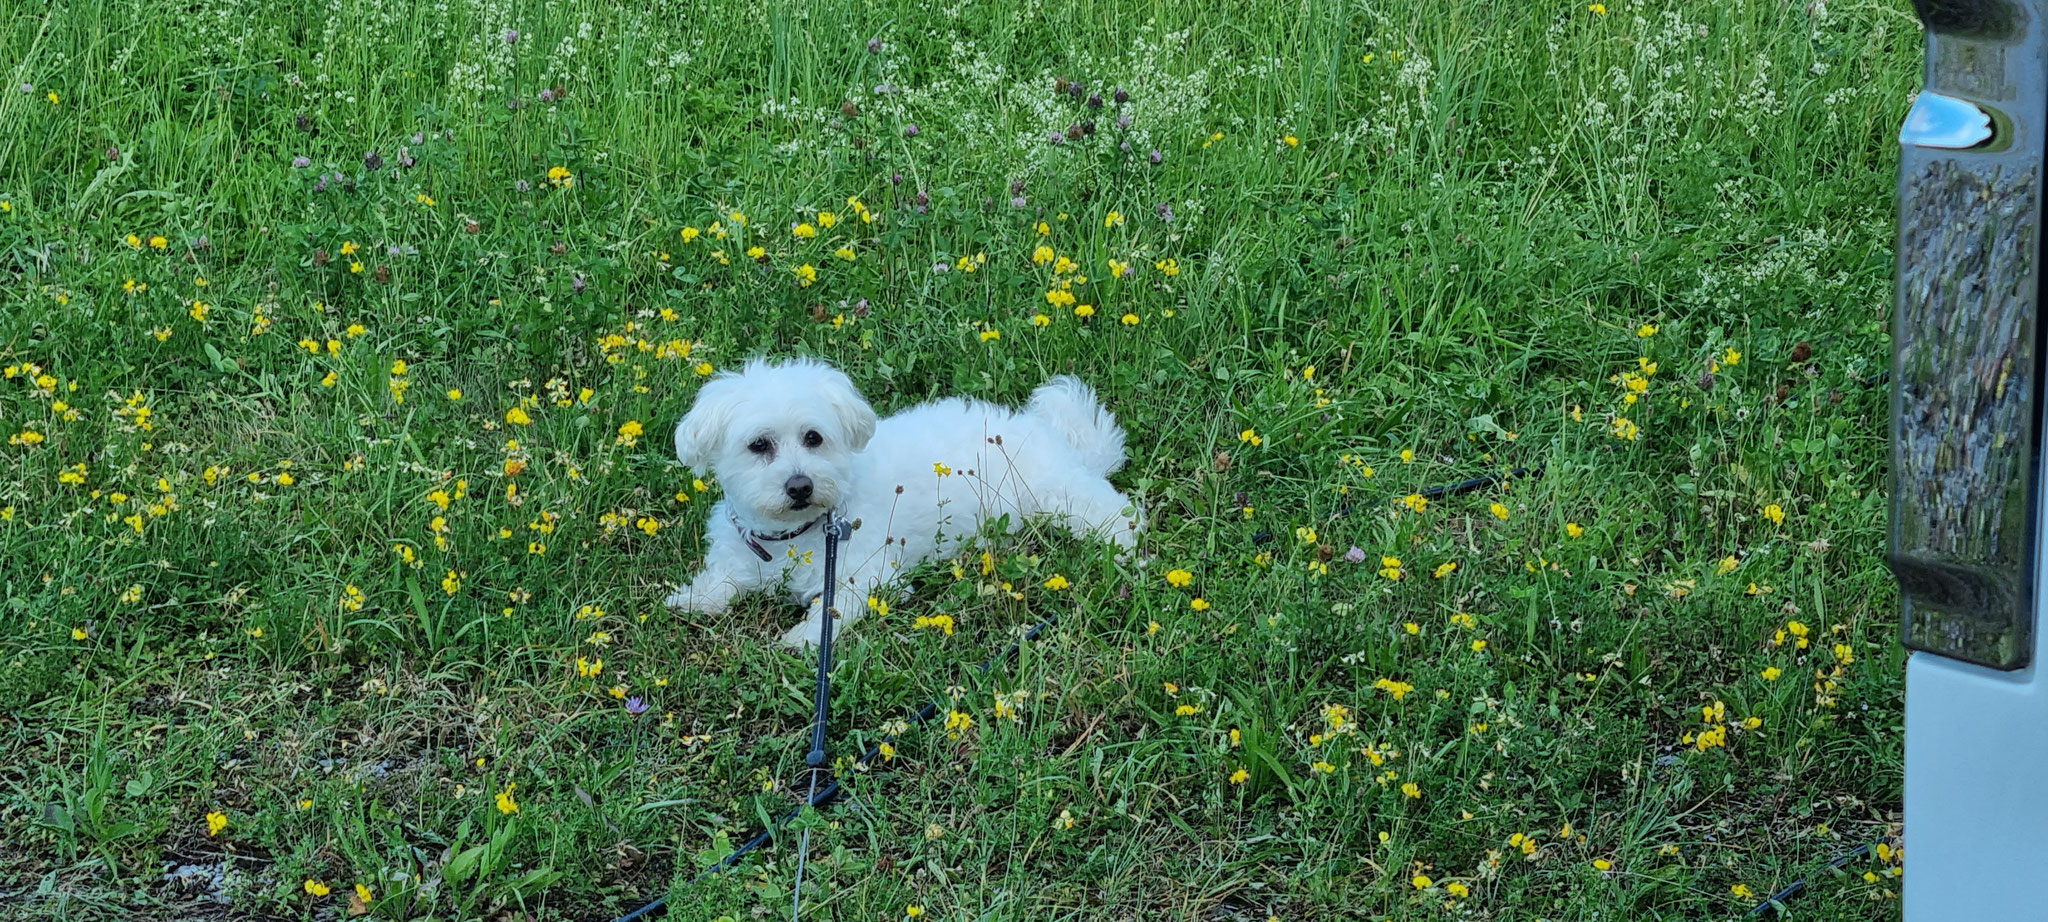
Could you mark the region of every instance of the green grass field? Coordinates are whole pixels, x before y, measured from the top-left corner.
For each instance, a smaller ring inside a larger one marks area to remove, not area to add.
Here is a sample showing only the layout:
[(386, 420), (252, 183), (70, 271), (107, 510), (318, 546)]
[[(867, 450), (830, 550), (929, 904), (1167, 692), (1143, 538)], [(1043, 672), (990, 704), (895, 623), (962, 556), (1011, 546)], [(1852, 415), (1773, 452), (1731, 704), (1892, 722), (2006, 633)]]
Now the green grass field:
[[(668, 434), (706, 375), (757, 355), (818, 355), (845, 368), (884, 414), (939, 395), (1014, 402), (1054, 372), (1094, 383), (1131, 433), (1132, 464), (1115, 479), (1149, 510), (1145, 569), (1037, 527), (916, 575), (917, 594), (858, 626), (840, 650), (833, 747), (855, 800), (813, 819), (805, 917), (868, 920), (1726, 919), (1858, 844), (1887, 845), (1791, 903), (1794, 919), (1897, 918), (1902, 686), (1894, 591), (1883, 565), (1895, 132), (1919, 73), (1920, 31), (1904, 1), (1516, 3), (768, 3), (451, 0), (435, 3), (80, 0), (0, 12), (0, 870), (0, 918), (601, 920), (667, 893), (680, 920), (768, 920), (788, 914), (796, 849), (778, 845), (695, 889), (682, 884), (801, 796), (812, 666), (773, 641), (799, 614), (763, 598), (715, 619), (666, 612), (660, 600), (699, 560), (716, 483), (675, 463)], [(926, 700), (951, 701), (863, 772), (847, 760)], [(1050, 614), (1062, 621), (983, 682), (963, 672)], [(1423, 503), (1423, 488), (1518, 466), (1544, 475)]]

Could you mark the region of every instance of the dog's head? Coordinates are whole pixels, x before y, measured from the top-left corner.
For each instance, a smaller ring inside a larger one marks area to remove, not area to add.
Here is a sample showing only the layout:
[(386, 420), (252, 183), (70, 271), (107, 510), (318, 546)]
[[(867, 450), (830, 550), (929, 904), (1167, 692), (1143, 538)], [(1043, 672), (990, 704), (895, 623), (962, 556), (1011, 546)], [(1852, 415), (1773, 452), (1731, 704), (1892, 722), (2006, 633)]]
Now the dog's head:
[(703, 386), (675, 433), (677, 456), (683, 464), (699, 470), (710, 468), (721, 482), (732, 508), (744, 521), (761, 526), (796, 527), (837, 506), (844, 496), (851, 462), (874, 434), (878, 417), (845, 374), (821, 362), (804, 358), (772, 363), (758, 358), (737, 372), (722, 372)]

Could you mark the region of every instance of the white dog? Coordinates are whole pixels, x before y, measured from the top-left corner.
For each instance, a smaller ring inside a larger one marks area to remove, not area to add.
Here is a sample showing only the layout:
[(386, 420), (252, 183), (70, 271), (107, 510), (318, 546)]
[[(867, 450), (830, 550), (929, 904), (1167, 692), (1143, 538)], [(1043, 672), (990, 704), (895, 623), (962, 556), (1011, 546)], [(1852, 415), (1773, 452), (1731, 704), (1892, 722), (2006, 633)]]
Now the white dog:
[(967, 399), (930, 402), (881, 420), (845, 375), (822, 362), (800, 359), (776, 363), (758, 360), (708, 381), (675, 431), (677, 455), (684, 465), (714, 471), (727, 496), (710, 511), (707, 560), (696, 578), (667, 598), (671, 608), (721, 613), (736, 595), (786, 585), (795, 604), (810, 606), (807, 619), (782, 637), (791, 647), (815, 643), (822, 615), (824, 514), (829, 511), (856, 527), (839, 548), (834, 606), (843, 628), (867, 612), (868, 600), (908, 567), (953, 553), (988, 521), (1005, 516), (1013, 533), (1031, 516), (1057, 516), (1077, 536), (1101, 538), (1129, 550), (1141, 525), (1133, 503), (1105, 478), (1123, 465), (1125, 435), (1088, 386), (1073, 377), (1056, 377), (1039, 387), (1021, 412)]

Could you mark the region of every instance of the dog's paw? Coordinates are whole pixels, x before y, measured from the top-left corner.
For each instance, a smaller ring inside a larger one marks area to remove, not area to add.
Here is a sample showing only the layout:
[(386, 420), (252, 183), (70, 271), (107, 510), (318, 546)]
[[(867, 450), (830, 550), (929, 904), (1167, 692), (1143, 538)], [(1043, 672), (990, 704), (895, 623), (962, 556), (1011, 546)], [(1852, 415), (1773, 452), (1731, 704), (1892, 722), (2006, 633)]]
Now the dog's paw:
[[(799, 624), (785, 632), (780, 639), (781, 645), (794, 650), (815, 649), (818, 644), (823, 608), (820, 600), (815, 600), (808, 606), (806, 618)], [(835, 618), (833, 624), (835, 642), (844, 637), (844, 633), (852, 622), (842, 610)]]
[(779, 642), (783, 647), (795, 651), (801, 651), (816, 648), (818, 636), (816, 626), (807, 621), (788, 630), (779, 638)]
[(695, 593), (689, 585), (677, 589), (667, 596), (664, 603), (669, 609), (685, 612), (698, 612), (706, 614), (721, 614), (726, 606), (724, 600)]

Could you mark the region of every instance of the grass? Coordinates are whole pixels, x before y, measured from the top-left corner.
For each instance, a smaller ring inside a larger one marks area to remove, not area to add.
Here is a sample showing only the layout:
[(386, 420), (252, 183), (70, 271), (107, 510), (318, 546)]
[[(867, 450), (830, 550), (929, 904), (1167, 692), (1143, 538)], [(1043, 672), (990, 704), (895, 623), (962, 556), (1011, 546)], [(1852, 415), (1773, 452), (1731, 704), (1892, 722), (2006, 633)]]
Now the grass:
[[(698, 561), (715, 486), (673, 462), (665, 435), (707, 373), (757, 355), (817, 354), (844, 367), (884, 412), (943, 394), (1012, 402), (1058, 371), (1095, 383), (1133, 436), (1124, 486), (1150, 511), (1146, 570), (1035, 528), (916, 575), (917, 594), (852, 632), (837, 674), (833, 744), (856, 801), (812, 820), (812, 917), (934, 919), (1729, 918), (1841, 852), (1899, 835), (1902, 653), (1882, 558), (1894, 131), (1919, 65), (1919, 35), (1905, 3), (1353, 3), (713, 4), (692, 0), (299, 4), (82, 0), (0, 17), (0, 482), (0, 911), (35, 918), (604, 918), (667, 892), (680, 919), (752, 919), (786, 912), (795, 850), (780, 846), (693, 890), (678, 885), (798, 797), (811, 668), (772, 642), (796, 615), (765, 599), (712, 619), (665, 612), (659, 600)], [(1816, 879), (1796, 918), (1896, 918), (1896, 856)], [(929, 698), (948, 696), (953, 725), (915, 728), (886, 762), (855, 774), (842, 761)], [(1062, 622), (981, 685), (961, 673), (1050, 613)], [(1414, 507), (1421, 488), (1521, 465), (1544, 474)]]

